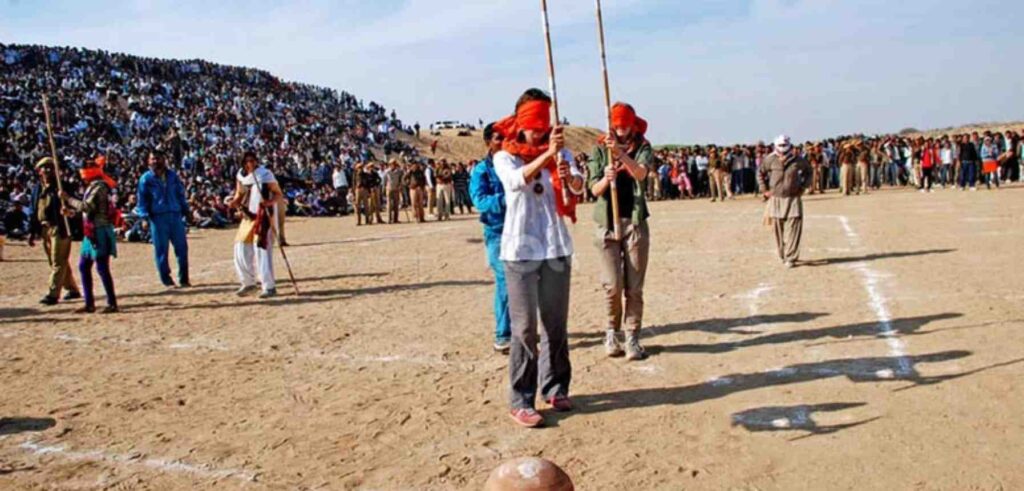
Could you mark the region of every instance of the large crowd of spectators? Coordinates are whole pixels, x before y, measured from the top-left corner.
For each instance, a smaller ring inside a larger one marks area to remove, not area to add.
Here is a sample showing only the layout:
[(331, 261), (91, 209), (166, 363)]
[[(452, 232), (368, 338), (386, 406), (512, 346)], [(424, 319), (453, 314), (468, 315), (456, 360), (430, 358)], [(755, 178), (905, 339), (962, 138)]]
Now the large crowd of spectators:
[[(368, 216), (386, 208), (387, 196), (399, 196), (402, 209), (411, 205), (411, 176), (423, 173), (431, 214), (441, 218), (458, 208), (470, 206), (465, 178), (475, 162), (451, 163), (427, 159), (397, 137), (399, 131), (415, 136), (420, 125), (404, 126), (395, 113), (373, 102), (366, 104), (348, 93), (281, 80), (262, 70), (225, 66), (197, 60), (164, 60), (82, 49), (0, 44), (0, 209), (6, 213), (0, 222), (11, 237), (22, 235), (34, 162), (50, 153), (41, 100), (42, 94), (49, 94), (56, 146), (66, 169), (63, 176), (69, 189), (78, 189), (77, 171), (87, 159), (105, 155), (108, 173), (121, 183), (116, 192), (117, 204), (126, 218), (124, 236), (145, 240), (145, 220), (133, 220), (136, 187), (149, 149), (160, 148), (187, 185), (191, 227), (214, 228), (232, 225), (238, 218), (224, 204), (224, 198), (233, 192), (242, 152), (254, 149), (280, 181), (286, 194), (288, 215), (343, 216), (354, 208)], [(849, 195), (887, 186), (911, 186), (928, 192), (936, 186), (970, 189), (1023, 178), (1024, 139), (1015, 132), (984, 132), (925, 137), (904, 135), (850, 136), (805, 143), (797, 149), (814, 167), (812, 193), (836, 188)], [(664, 148), (656, 152), (655, 174), (648, 181), (648, 199), (727, 198), (758, 192), (755, 175), (770, 147), (762, 143), (751, 145), (699, 145)], [(581, 168), (586, 169), (586, 154), (576, 155)], [(380, 178), (364, 178), (371, 171)]]
[(3, 221), (16, 226), (19, 212), (26, 204), (35, 161), (50, 154), (41, 96), (48, 94), (55, 142), (65, 170), (64, 179), (71, 190), (79, 187), (77, 171), (86, 160), (102, 155), (107, 159), (107, 171), (120, 183), (116, 191), (117, 205), (131, 224), (137, 181), (146, 168), (146, 151), (159, 147), (168, 155), (170, 164), (185, 181), (192, 212), (191, 225), (202, 227), (226, 226), (234, 221), (233, 213), (224, 206), (224, 197), (233, 192), (242, 152), (254, 149), (283, 184), (290, 213), (341, 214), (331, 176), (337, 168), (350, 173), (355, 164), (396, 154), (414, 160), (418, 153), (397, 138), (397, 131), (414, 132), (403, 125), (395, 113), (374, 102), (365, 103), (348, 93), (281, 80), (261, 70), (220, 65), (198, 60), (165, 60), (83, 49), (0, 44), (0, 204), (7, 213)]
[[(976, 189), (980, 184), (992, 189), (1006, 182), (1019, 181), (1024, 177), (1021, 156), (1024, 151), (1024, 140), (1016, 131), (994, 132), (953, 133), (933, 137), (897, 135), (867, 137), (860, 135), (808, 142), (798, 147), (798, 152), (809, 161), (814, 170), (812, 193), (818, 193), (833, 189), (848, 194), (859, 194), (883, 187), (912, 187), (924, 191), (940, 188)], [(719, 198), (714, 188), (720, 184), (726, 197), (757, 193), (756, 172), (764, 158), (771, 152), (770, 146), (760, 143), (755, 145), (707, 146), (696, 145), (663, 149), (657, 152), (657, 179), (648, 180), (648, 195), (653, 199)], [(843, 171), (844, 164), (850, 167), (845, 176)]]

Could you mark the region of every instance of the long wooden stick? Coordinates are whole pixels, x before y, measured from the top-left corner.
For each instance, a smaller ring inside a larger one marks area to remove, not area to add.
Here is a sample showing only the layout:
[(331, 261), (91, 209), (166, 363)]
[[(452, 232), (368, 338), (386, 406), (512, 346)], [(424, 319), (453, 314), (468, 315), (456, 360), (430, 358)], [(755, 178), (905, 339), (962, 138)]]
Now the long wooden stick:
[[(550, 31), (547, 4), (547, 0), (541, 0), (543, 28), (545, 37), (546, 51), (549, 79), (549, 87), (552, 98), (552, 108), (555, 125), (561, 124), (558, 102), (555, 69)], [(568, 188), (569, 183), (564, 182), (561, 191), (563, 202), (568, 203), (570, 198)], [(556, 160), (560, 165), (563, 161), (563, 154), (559, 152)]]
[[(600, 53), (603, 78), (608, 134), (608, 142), (613, 145), (615, 141), (614, 130), (612, 126), (612, 109), (609, 79), (606, 57), (605, 40), (601, 2), (600, 0), (596, 0), (596, 11)], [(620, 241), (622, 237), (620, 213), (616, 179), (613, 179), (610, 183), (610, 190), (612, 210), (614, 235), (616, 240)], [(606, 152), (609, 163), (609, 165), (614, 165), (611, 161), (612, 157), (612, 153), (609, 148)]]
[(274, 238), (285, 262), (286, 268), (295, 291), (295, 296), (300, 296), (298, 285), (293, 273), (291, 266), (285, 251), (285, 247), (281, 243), (279, 231), (277, 229), (276, 217), (271, 217), (271, 228), (274, 234)]
[[(57, 186), (59, 193), (64, 194), (61, 172), (61, 166), (58, 158), (53, 132), (47, 94), (42, 94), (42, 100), (47, 131), (52, 161), (53, 159), (54, 174), (57, 182)], [(68, 217), (62, 213), (63, 218), (68, 236), (71, 237), (71, 229)]]

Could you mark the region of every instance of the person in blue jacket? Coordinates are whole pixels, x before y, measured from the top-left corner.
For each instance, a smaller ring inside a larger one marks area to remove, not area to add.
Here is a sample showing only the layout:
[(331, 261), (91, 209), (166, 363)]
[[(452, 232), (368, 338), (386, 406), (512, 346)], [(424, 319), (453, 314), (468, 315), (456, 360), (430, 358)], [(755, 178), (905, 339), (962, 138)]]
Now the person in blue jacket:
[(137, 213), (141, 218), (149, 220), (151, 236), (155, 254), (155, 262), (161, 281), (165, 286), (174, 287), (168, 257), (168, 242), (172, 243), (178, 266), (178, 287), (183, 288), (191, 286), (189, 279), (188, 252), (185, 224), (190, 214), (184, 185), (175, 171), (167, 167), (165, 156), (161, 150), (153, 149), (148, 154), (148, 165), (150, 170), (142, 175), (138, 186)]
[(473, 204), (480, 213), (480, 220), (483, 225), (487, 259), (495, 277), (494, 311), (496, 324), (494, 336), (494, 350), (499, 353), (508, 354), (511, 344), (511, 331), (507, 291), (504, 268), (500, 258), (501, 240), (505, 218), (506, 204), (504, 189), (494, 168), (493, 154), (502, 149), (503, 136), (494, 131), (494, 123), (485, 127), (483, 136), (488, 148), (488, 155), (474, 166), (470, 180), (470, 193)]

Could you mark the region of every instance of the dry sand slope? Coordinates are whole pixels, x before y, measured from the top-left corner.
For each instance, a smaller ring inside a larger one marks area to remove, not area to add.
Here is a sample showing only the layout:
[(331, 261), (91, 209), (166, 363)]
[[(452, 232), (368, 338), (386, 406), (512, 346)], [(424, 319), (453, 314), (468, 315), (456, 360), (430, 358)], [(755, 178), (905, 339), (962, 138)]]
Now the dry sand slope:
[(289, 220), (290, 255), (304, 295), (265, 302), (234, 297), (230, 230), (191, 235), (194, 289), (168, 293), (159, 288), (148, 246), (125, 245), (114, 265), (125, 313), (83, 318), (69, 314), (76, 304), (37, 309), (46, 274), (41, 250), (15, 245), (7, 249), (14, 262), (0, 263), (0, 417), (0, 489), (479, 489), (491, 468), (511, 456), (542, 455), (564, 466), (580, 489), (1024, 489), (1021, 443), (1024, 273), (1020, 260), (1024, 187), (991, 192), (883, 193), (843, 200), (834, 194), (809, 199), (804, 252), (811, 265), (784, 272), (773, 255), (769, 232), (760, 225), (761, 205), (754, 201), (654, 203), (653, 250), (646, 295), (649, 361), (632, 364), (603, 358), (600, 344), (602, 312), (592, 225), (585, 219), (577, 226), (570, 328), (577, 413), (551, 416), (552, 428), (531, 431), (514, 427), (505, 417), (505, 359), (489, 353), (491, 288), (477, 223), (469, 217), (446, 223), (355, 228), (351, 219)]
[[(418, 148), (421, 154), (428, 157), (439, 159), (443, 158), (463, 162), (476, 161), (486, 154), (486, 147), (482, 138), (482, 130), (473, 131), (470, 136), (458, 136), (458, 130), (442, 130), (440, 136), (432, 136), (427, 129), (423, 129), (419, 139), (402, 134), (399, 134), (401, 140)], [(593, 128), (566, 126), (566, 145), (574, 154), (582, 152), (587, 153), (591, 152), (595, 145), (600, 131)], [(430, 145), (435, 139), (439, 142), (436, 154), (431, 154)]]

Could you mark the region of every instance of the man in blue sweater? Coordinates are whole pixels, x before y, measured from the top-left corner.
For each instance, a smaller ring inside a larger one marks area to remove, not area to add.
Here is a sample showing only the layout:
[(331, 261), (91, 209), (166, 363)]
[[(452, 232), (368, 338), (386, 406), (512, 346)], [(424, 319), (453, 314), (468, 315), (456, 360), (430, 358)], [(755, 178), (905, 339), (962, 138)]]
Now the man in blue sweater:
[(484, 129), (484, 139), (488, 148), (488, 155), (473, 168), (470, 179), (470, 193), (473, 204), (480, 213), (480, 220), (483, 224), (488, 263), (495, 276), (495, 285), (494, 310), (496, 322), (494, 348), (496, 352), (508, 354), (511, 343), (511, 330), (508, 303), (508, 296), (503, 265), (500, 259), (501, 239), (504, 225), (506, 206), (505, 193), (494, 167), (493, 155), (502, 148), (503, 136), (494, 131), (493, 122)]
[(174, 170), (168, 168), (162, 151), (157, 148), (148, 152), (148, 163), (150, 170), (141, 176), (138, 188), (137, 212), (140, 217), (149, 220), (152, 240), (155, 252), (155, 261), (161, 281), (165, 286), (174, 287), (168, 257), (168, 243), (172, 244), (178, 265), (178, 288), (190, 287), (188, 264), (188, 246), (186, 238), (185, 223), (190, 214), (184, 184)]

